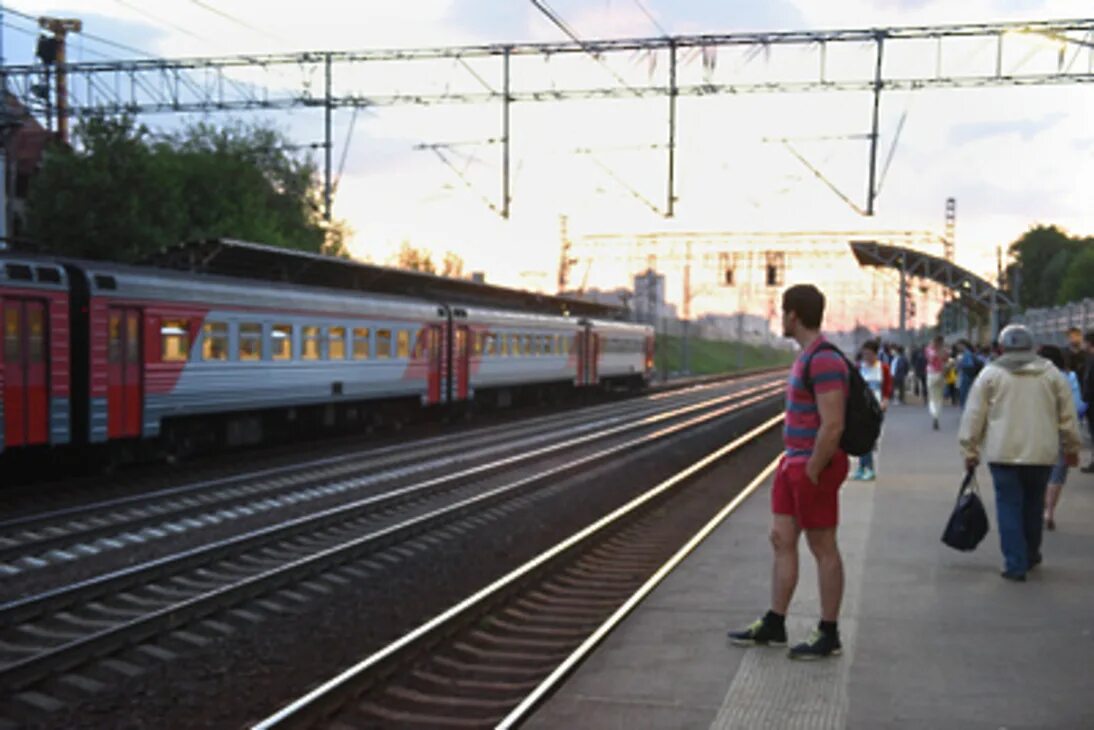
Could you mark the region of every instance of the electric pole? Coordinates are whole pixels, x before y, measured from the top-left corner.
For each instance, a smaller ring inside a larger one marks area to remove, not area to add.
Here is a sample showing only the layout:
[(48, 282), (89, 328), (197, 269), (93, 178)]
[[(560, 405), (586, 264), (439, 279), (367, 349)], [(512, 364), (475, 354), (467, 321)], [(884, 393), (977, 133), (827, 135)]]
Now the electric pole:
[(68, 33), (82, 31), (82, 23), (79, 19), (43, 17), (38, 20), (40, 28), (52, 33), (52, 37), (40, 36), (36, 53), (47, 67), (47, 87), (48, 85), (48, 66), (56, 65), (56, 89), (57, 131), (59, 140), (67, 144), (68, 138), (67, 99), (66, 40)]

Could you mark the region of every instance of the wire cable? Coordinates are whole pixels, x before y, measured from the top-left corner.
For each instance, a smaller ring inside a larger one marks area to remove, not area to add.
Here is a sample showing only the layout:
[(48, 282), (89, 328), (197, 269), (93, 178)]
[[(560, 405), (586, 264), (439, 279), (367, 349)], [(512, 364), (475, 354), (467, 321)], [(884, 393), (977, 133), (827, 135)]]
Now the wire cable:
[[(159, 57), (146, 51), (121, 43), (84, 31), (79, 32), (84, 38), (131, 53), (152, 58), (159, 58)], [(37, 25), (39, 21), (39, 17), (18, 10), (9, 6), (5, 6), (4, 12), (32, 21)]]
[(241, 19), (223, 11), (201, 0), (189, 0), (195, 5), (232, 23), (276, 41), (282, 43), (291, 45), (291, 42), (286, 39), (257, 27)]

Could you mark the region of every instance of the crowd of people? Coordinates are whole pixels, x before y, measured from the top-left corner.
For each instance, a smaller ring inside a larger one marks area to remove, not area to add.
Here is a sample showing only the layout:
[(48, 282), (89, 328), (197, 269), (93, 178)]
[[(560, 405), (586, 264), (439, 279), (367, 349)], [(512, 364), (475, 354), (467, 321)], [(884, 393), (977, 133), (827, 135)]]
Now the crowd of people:
[[(933, 430), (939, 430), (944, 397), (963, 409), (957, 441), (967, 470), (975, 470), (984, 457), (993, 481), (1005, 580), (1025, 582), (1027, 572), (1041, 564), (1041, 531), (1055, 529), (1055, 513), (1069, 468), (1078, 466), (1081, 443), (1077, 420), (1084, 415), (1094, 437), (1094, 415), (1086, 406), (1094, 397), (1094, 331), (1069, 330), (1067, 349), (1046, 345), (1038, 348), (1032, 333), (1022, 325), (1008, 325), (991, 348), (979, 347), (964, 339), (948, 347), (941, 335), (906, 355), (903, 347), (871, 340), (848, 360), (820, 333), (826, 297), (813, 285), (796, 285), (783, 292), (783, 332), (801, 347), (788, 378), (784, 434), (785, 451), (776, 470), (771, 492), (773, 565), (770, 609), (750, 625), (727, 633), (731, 642), (741, 646), (785, 646), (788, 642), (785, 619), (798, 579), (798, 543), (803, 534), (817, 565), (821, 619), (807, 639), (790, 647), (790, 659), (820, 659), (842, 653), (838, 622), (845, 578), (836, 533), (839, 521), (838, 492), (851, 467), (842, 435), (858, 424), (859, 392), (869, 387), (884, 412), (892, 402), (905, 403), (906, 382), (911, 378), (913, 391), (925, 400)], [(853, 451), (861, 457), (852, 478), (871, 481), (877, 476), (874, 452)], [(1094, 459), (1081, 471), (1094, 473)]]

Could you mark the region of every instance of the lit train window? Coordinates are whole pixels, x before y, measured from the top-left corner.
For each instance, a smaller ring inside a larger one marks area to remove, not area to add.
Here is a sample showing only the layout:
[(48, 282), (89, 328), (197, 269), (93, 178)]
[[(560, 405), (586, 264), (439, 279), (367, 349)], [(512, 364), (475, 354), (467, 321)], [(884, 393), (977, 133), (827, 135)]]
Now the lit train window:
[(44, 361), (44, 334), (43, 309), (36, 307), (28, 307), (26, 311), (28, 346), (28, 362), (39, 363)]
[(228, 324), (219, 322), (206, 322), (203, 328), (202, 360), (222, 361), (228, 359)]
[(551, 346), (553, 342), (553, 338), (550, 336), (541, 336), (537, 339), (539, 339), (540, 347), (540, 352), (543, 354), (550, 354), (552, 349)]
[(409, 344), (410, 338), (410, 333), (406, 330), (398, 330), (396, 333), (396, 342), (397, 346), (396, 353), (396, 357), (402, 359), (409, 358), (410, 352), (410, 348)]
[(390, 358), (392, 354), (392, 335), (391, 330), (382, 329), (376, 331), (376, 357), (382, 359)]
[(346, 353), (346, 329), (343, 327), (331, 327), (329, 330), (329, 346), (328, 344), (329, 358), (332, 360), (341, 360), (345, 359)]
[(304, 326), (302, 329), (302, 343), (301, 358), (305, 360), (318, 360), (320, 357), (320, 328), (317, 326)]
[[(161, 340), (161, 362), (186, 362), (189, 358), (190, 341), (189, 328), (189, 321), (182, 319), (162, 319), (160, 328)], [(114, 342), (114, 315), (111, 315), (111, 342)], [(120, 317), (118, 325), (120, 335)], [(120, 336), (118, 340), (120, 349)], [(121, 355), (119, 351), (118, 355), (119, 359)]]
[(262, 325), (257, 323), (243, 323), (239, 325), (239, 357), (241, 361), (256, 361), (262, 359)]
[(486, 334), (483, 332), (478, 332), (473, 338), (473, 355), (480, 356), (484, 353)]
[(370, 330), (367, 328), (353, 328), (353, 359), (358, 360), (370, 359)]
[(521, 347), (520, 345), (521, 339), (519, 335), (512, 334), (508, 336), (509, 344), (509, 351), (512, 356), (519, 356), (521, 353)]
[(21, 339), (19, 310), (10, 304), (5, 310), (4, 325), (4, 345), (5, 359), (9, 362), (18, 362), (21, 358)]
[(488, 356), (493, 356), (497, 354), (497, 337), (492, 333), (487, 333), (483, 336), (485, 337), (484, 348), (484, 354)]
[(524, 353), (528, 355), (533, 355), (538, 354), (534, 345), (534, 338), (530, 335), (524, 335)]
[(292, 358), (292, 325), (280, 324), (271, 326), (271, 355), (273, 360), (288, 360)]

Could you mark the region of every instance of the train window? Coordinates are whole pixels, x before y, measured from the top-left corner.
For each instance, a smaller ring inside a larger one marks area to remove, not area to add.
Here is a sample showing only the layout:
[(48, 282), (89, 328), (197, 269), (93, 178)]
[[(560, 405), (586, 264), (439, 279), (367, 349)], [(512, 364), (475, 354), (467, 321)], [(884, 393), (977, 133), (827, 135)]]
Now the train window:
[(486, 333), (480, 332), (473, 335), (473, 355), (480, 356), (484, 353)]
[(6, 270), (7, 278), (13, 280), (23, 280), (30, 281), (33, 277), (31, 268), (29, 266), (20, 264), (6, 264)]
[(392, 353), (392, 330), (382, 329), (376, 331), (376, 357), (383, 359), (391, 358)]
[(122, 336), (121, 331), (122, 322), (120, 313), (115, 312), (111, 312), (109, 316), (108, 329), (108, 362), (112, 363), (116, 363), (121, 361)]
[(5, 309), (4, 324), (4, 346), (5, 360), (10, 363), (21, 361), (21, 339), (19, 310), (14, 306), (10, 305)]
[(256, 361), (262, 359), (262, 325), (257, 323), (241, 323), (239, 326), (239, 359), (242, 361)]
[(370, 358), (370, 330), (367, 328), (353, 328), (353, 358), (356, 360), (364, 360)]
[(509, 349), (509, 354), (512, 356), (518, 356), (521, 354), (520, 339), (519, 335), (512, 334), (508, 335)]
[(100, 290), (117, 290), (117, 285), (116, 280), (114, 276), (106, 275), (94, 275), (93, 279), (95, 284), (95, 287)]
[(398, 330), (396, 333), (396, 340), (397, 346), (396, 353), (396, 357), (402, 359), (409, 358), (410, 352), (410, 334), (408, 330)]
[(320, 357), (320, 328), (317, 326), (304, 326), (302, 329), (302, 341), (301, 358), (305, 360), (318, 360)]
[(288, 360), (292, 358), (292, 325), (284, 324), (277, 324), (272, 326), (271, 331), (271, 356), (273, 360)]
[[(189, 321), (182, 319), (165, 319), (161, 321), (160, 333), (161, 337), (161, 362), (184, 362), (188, 360), (190, 345)], [(113, 348), (115, 341), (115, 319), (117, 315), (111, 314), (111, 347)], [(120, 360), (120, 317), (118, 317), (117, 325), (118, 331), (118, 336), (117, 340), (119, 349), (117, 360), (112, 359), (113, 363)], [(115, 353), (111, 352), (112, 358)]]
[(202, 358), (207, 361), (222, 361), (228, 359), (228, 324), (221, 322), (206, 322), (203, 327)]
[(491, 333), (483, 333), (483, 354), (486, 356), (492, 356), (496, 354), (496, 336)]
[(543, 354), (551, 354), (551, 343), (553, 339), (551, 336), (539, 336), (540, 348), (540, 352)]
[(346, 353), (346, 329), (343, 327), (330, 327), (329, 332), (329, 343), (328, 348), (329, 354), (329, 358), (333, 360), (341, 360), (345, 359)]
[(37, 277), (39, 282), (56, 283), (61, 283), (61, 277), (60, 273), (57, 269), (38, 267), (37, 270)]
[(536, 349), (534, 344), (534, 340), (533, 336), (529, 335), (524, 335), (524, 345), (523, 350), (526, 355), (533, 355), (537, 354)]
[(27, 309), (26, 314), (27, 318), (28, 356), (28, 361), (32, 363), (40, 363), (45, 361), (45, 335), (42, 309), (36, 307)]

